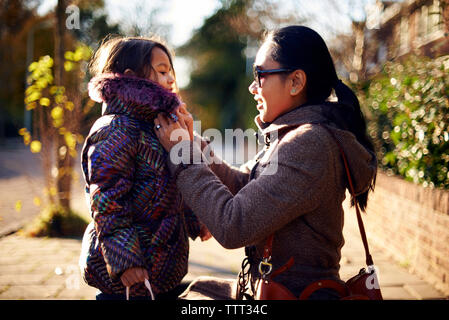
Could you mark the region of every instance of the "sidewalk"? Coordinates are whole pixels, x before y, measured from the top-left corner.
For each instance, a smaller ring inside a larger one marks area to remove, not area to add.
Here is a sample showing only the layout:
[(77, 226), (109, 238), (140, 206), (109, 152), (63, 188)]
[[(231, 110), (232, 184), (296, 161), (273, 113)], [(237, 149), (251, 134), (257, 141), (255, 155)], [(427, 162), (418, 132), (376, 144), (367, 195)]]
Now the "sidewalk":
[[(81, 244), (81, 240), (77, 239), (41, 238), (25, 238), (14, 234), (0, 239), (0, 299), (50, 299), (65, 300), (69, 299), (86, 300), (94, 299), (96, 290), (86, 285), (81, 278), (78, 267), (78, 261)], [(416, 276), (411, 274), (383, 255), (382, 251), (378, 248), (372, 247), (371, 251), (376, 265), (379, 269), (381, 286), (384, 299), (405, 300), (440, 299), (446, 298), (430, 285)], [(243, 249), (229, 250), (224, 249), (214, 240), (204, 242), (198, 241), (191, 241), (191, 250), (189, 268), (189, 272), (185, 279), (189, 281), (200, 275), (207, 275), (228, 278), (236, 278), (243, 255)], [(364, 252), (358, 232), (354, 216), (347, 216), (345, 228), (346, 243), (342, 251), (341, 275), (344, 280), (356, 274), (364, 264)]]
[[(449, 298), (437, 290), (431, 285), (416, 275), (412, 274), (406, 269), (402, 267), (390, 257), (385, 254), (385, 251), (369, 242), (370, 251), (375, 265), (378, 269), (379, 281), (384, 300), (424, 300), (445, 299)], [(344, 230), (345, 244), (342, 250), (342, 254), (340, 276), (344, 281), (357, 274), (360, 269), (366, 266), (364, 250), (357, 222), (354, 208), (348, 209), (348, 201), (344, 202), (345, 214), (345, 225)], [(369, 230), (369, 225), (365, 225), (365, 229)]]
[[(30, 152), (29, 148), (24, 146), (20, 140), (11, 139), (7, 144), (0, 145), (0, 237), (10, 234), (15, 232), (34, 219), (38, 214), (45, 201), (44, 190), (45, 185), (44, 182), (40, 154), (34, 154)], [(78, 212), (87, 212), (87, 209), (84, 198), (84, 185), (78, 156), (73, 167), (79, 180), (73, 182), (72, 187), (73, 209)], [(37, 199), (40, 203), (36, 204)]]

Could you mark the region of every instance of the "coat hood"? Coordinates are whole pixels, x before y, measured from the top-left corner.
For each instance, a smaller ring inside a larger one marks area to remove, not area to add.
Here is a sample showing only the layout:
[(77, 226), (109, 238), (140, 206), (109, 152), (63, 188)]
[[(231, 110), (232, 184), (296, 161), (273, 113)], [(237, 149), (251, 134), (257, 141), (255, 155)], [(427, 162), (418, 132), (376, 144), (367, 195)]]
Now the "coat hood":
[[(343, 129), (349, 126), (346, 120), (348, 111), (345, 106), (334, 103), (326, 103), (319, 105), (304, 105), (294, 109), (280, 116), (270, 123), (265, 123), (261, 121), (259, 116), (255, 117), (255, 122), (262, 134), (266, 136), (275, 131), (279, 132), (292, 129), (307, 124), (319, 123), (328, 124), (334, 132), (342, 147), (348, 162), (355, 189), (356, 195), (366, 192), (371, 185), (377, 171), (377, 159), (374, 153), (367, 149), (358, 141), (353, 133)], [(324, 133), (333, 141), (328, 133)]]
[(107, 105), (103, 110), (103, 114), (126, 114), (140, 120), (151, 121), (160, 112), (170, 113), (181, 103), (177, 95), (167, 90), (155, 82), (150, 80), (128, 75), (107, 73), (109, 74), (102, 74), (91, 79), (88, 85), (89, 95), (91, 99), (97, 102), (102, 102)]

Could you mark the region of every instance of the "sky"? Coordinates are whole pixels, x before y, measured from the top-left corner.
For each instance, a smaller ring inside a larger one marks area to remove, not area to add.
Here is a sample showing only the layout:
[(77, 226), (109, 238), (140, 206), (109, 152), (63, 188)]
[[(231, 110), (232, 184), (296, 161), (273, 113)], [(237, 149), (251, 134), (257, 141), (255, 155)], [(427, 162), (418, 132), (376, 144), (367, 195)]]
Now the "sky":
[(105, 3), (111, 21), (121, 21), (124, 19), (123, 14), (130, 10), (133, 10), (133, 3), (142, 3), (145, 10), (151, 11), (152, 7), (157, 6), (161, 3), (162, 10), (158, 15), (158, 21), (165, 23), (171, 26), (170, 40), (168, 39), (173, 46), (179, 46), (186, 42), (190, 37), (195, 29), (201, 27), (204, 19), (212, 15), (220, 6), (219, 0), (173, 0), (145, 1), (129, 0), (125, 2), (121, 0), (106, 0)]
[[(105, 0), (105, 8), (111, 22), (129, 23), (129, 19), (147, 19), (145, 12), (151, 12), (154, 7), (161, 7), (162, 9), (157, 15), (157, 20), (162, 23), (171, 26), (168, 42), (175, 48), (186, 42), (197, 28), (201, 27), (204, 20), (212, 15), (220, 8), (220, 4), (219, 0), (148, 0), (144, 1), (140, 0)], [(350, 30), (350, 24), (349, 15), (355, 18), (360, 18), (363, 14), (360, 9), (365, 3), (372, 3), (376, 0), (338, 0), (338, 4), (341, 5), (343, 15), (336, 15), (329, 7), (326, 0), (282, 0), (282, 9), (286, 11), (293, 10), (300, 10), (313, 15), (314, 19), (308, 26), (312, 27), (326, 39), (330, 20), (337, 30), (343, 32)], [(175, 57), (174, 65), (178, 79), (177, 79), (179, 87), (182, 88), (188, 84), (189, 78), (189, 73), (191, 65), (188, 60), (181, 57)], [(57, 0), (44, 0), (38, 11), (41, 14), (55, 7)], [(141, 6), (141, 12), (135, 9)]]
[[(195, 28), (199, 28), (202, 24), (204, 19), (212, 15), (220, 6), (220, 2), (217, 0), (152, 0), (141, 1), (137, 0), (105, 0), (105, 8), (110, 18), (110, 22), (114, 22), (126, 20), (126, 15), (136, 7), (139, 3), (144, 3), (143, 7), (148, 10), (162, 3), (162, 10), (158, 18), (161, 22), (169, 24), (172, 28), (170, 36), (170, 41), (172, 45), (177, 46), (181, 45), (187, 41), (190, 37)], [(55, 7), (57, 0), (44, 0), (38, 10), (40, 14), (47, 12)]]

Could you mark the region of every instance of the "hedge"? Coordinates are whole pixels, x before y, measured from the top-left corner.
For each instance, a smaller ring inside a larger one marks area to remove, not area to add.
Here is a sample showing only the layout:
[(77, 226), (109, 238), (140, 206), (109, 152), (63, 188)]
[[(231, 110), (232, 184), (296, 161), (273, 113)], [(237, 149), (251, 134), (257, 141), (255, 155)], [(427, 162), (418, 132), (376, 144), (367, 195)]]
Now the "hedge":
[(363, 85), (359, 97), (366, 113), (369, 133), (376, 145), (380, 167), (391, 173), (403, 176), (406, 180), (421, 184), (426, 187), (449, 188), (449, 55), (434, 59), (412, 56), (401, 62), (389, 62), (385, 64), (381, 73)]

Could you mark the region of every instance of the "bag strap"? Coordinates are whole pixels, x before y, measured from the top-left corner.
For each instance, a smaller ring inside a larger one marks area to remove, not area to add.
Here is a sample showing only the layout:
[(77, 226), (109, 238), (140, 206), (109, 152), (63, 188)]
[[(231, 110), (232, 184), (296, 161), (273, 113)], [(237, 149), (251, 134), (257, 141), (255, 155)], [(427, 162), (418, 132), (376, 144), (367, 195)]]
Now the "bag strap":
[(273, 271), (272, 270), (271, 258), (272, 252), (272, 247), (274, 236), (273, 232), (268, 238), (266, 243), (264, 247), (264, 251), (262, 260), (259, 264), (259, 272), (262, 276), (263, 279), (266, 279), (266, 276), (270, 275), (270, 279), (273, 278), (289, 269), (294, 263), (294, 258), (290, 257), (288, 261), (284, 265)]
[(336, 136), (328, 126), (320, 123), (316, 123), (321, 127), (327, 130), (332, 137), (336, 143), (338, 147), (343, 160), (344, 165), (347, 177), (348, 178), (349, 190), (353, 198), (354, 204), (356, 211), (357, 219), (360, 232), (365, 252), (366, 258), (366, 263), (368, 267), (374, 264), (372, 257), (370, 253), (368, 243), (364, 226), (359, 207), (354, 187), (351, 176), (347, 159), (342, 147)]

